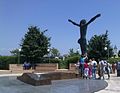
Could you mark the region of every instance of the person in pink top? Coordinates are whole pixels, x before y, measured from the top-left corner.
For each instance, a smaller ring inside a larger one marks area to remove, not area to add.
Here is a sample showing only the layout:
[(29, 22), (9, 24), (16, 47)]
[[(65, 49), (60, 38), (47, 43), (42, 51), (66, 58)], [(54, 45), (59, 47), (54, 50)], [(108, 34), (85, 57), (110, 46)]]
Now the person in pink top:
[(85, 61), (84, 68), (84, 77), (87, 79), (89, 76), (89, 66), (87, 61)]
[(88, 64), (89, 66), (89, 74), (88, 72), (89, 76), (89, 79), (91, 79), (92, 75), (92, 59), (90, 59)]

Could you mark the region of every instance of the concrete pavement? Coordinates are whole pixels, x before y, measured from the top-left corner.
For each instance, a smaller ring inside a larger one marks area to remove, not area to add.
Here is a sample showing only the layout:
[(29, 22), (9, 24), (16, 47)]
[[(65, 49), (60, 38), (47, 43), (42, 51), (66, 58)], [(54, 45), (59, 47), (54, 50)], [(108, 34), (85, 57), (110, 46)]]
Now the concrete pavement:
[[(111, 74), (111, 76), (110, 80), (106, 80), (108, 79), (104, 80), (108, 83), (108, 86), (104, 89), (100, 91), (94, 93), (120, 93), (120, 77), (117, 77), (117, 74)], [(107, 76), (106, 77), (107, 79)]]

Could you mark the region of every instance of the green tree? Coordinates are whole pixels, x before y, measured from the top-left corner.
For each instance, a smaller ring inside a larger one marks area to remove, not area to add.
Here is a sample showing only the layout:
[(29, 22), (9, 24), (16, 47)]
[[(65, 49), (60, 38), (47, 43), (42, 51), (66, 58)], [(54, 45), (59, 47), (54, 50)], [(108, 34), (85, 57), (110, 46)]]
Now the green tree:
[(9, 52), (14, 56), (18, 56), (19, 52), (19, 49), (16, 49)]
[(93, 36), (90, 40), (89, 42), (88, 40), (88, 55), (90, 58), (94, 58), (93, 57), (97, 59), (102, 58), (107, 58), (112, 56), (113, 54), (113, 48), (109, 45), (111, 44), (109, 39), (108, 38), (108, 31), (105, 32), (107, 33), (98, 36), (96, 35)]
[(51, 56), (55, 58), (55, 57), (59, 57), (60, 55), (60, 54), (59, 50), (53, 47), (51, 50)]
[(75, 52), (73, 48), (72, 48), (70, 49), (69, 50), (69, 57), (75, 56), (79, 55), (78, 49), (77, 52), (76, 50)]
[(45, 37), (45, 32), (47, 31), (40, 31), (40, 29), (35, 26), (32, 26), (28, 28), (28, 32), (27, 32), (22, 40), (21, 47), (21, 56), (24, 57), (25, 60), (30, 62), (34, 64), (35, 63), (40, 61), (41, 63), (42, 61), (42, 59), (45, 54), (48, 54), (48, 50), (47, 52), (48, 47), (50, 47), (50, 38), (46, 36)]

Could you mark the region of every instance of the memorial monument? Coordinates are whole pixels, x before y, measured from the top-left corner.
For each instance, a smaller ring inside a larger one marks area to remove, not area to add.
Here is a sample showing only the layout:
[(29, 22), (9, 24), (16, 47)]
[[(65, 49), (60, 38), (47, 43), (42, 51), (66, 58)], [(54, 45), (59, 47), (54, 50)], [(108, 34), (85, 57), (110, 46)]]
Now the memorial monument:
[(35, 86), (46, 85), (50, 85), (51, 84), (51, 80), (57, 80), (68, 79), (72, 79), (77, 78), (75, 73), (69, 72), (48, 72), (46, 73), (37, 74), (33, 73), (23, 73), (22, 76), (18, 76), (17, 79), (25, 83)]
[(86, 37), (87, 29), (88, 25), (92, 22), (97, 18), (101, 16), (101, 14), (97, 14), (97, 15), (90, 19), (90, 21), (86, 22), (86, 20), (84, 19), (81, 20), (79, 24), (75, 22), (70, 19), (67, 20), (72, 23), (74, 25), (78, 26), (80, 29), (80, 40), (79, 38), (78, 42), (80, 45), (81, 50), (82, 54), (82, 55), (87, 56), (87, 44)]

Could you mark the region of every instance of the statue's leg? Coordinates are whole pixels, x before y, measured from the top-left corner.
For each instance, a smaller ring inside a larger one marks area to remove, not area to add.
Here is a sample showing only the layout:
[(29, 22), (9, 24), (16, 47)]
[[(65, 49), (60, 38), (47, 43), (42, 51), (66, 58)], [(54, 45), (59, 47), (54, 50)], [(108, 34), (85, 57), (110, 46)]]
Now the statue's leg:
[(78, 42), (80, 45), (81, 50), (82, 54), (83, 55), (87, 54), (87, 46), (86, 39), (79, 39)]

